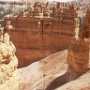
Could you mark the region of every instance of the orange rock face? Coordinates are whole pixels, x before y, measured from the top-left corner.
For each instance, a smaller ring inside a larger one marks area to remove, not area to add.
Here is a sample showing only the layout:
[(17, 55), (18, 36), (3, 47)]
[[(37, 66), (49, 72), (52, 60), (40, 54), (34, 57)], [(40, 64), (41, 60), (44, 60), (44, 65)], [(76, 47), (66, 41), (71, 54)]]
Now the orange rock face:
[(89, 62), (89, 43), (84, 41), (85, 40), (81, 40), (77, 41), (74, 39), (73, 40), (69, 47), (68, 52), (68, 56), (67, 60), (69, 67), (69, 69), (68, 70), (75, 73), (79, 75), (85, 73), (87, 70), (88, 72), (89, 66), (88, 68)]
[[(18, 18), (16, 22), (17, 26), (15, 27), (21, 27), (19, 28), (15, 28), (11, 30), (7, 30), (6, 32), (10, 33), (11, 39), (17, 48), (17, 56), (21, 62), (20, 61), (19, 66), (23, 66), (24, 63), (24, 66), (26, 62), (26, 65), (31, 63), (34, 61), (37, 61), (35, 60), (40, 59), (50, 54), (51, 53), (61, 50), (68, 48), (69, 42), (70, 44), (71, 39), (74, 35), (74, 27), (70, 25), (66, 25), (62, 23), (62, 20), (50, 19), (42, 19), (44, 20), (38, 19), (33, 19), (27, 20), (26, 18), (26, 22), (25, 21), (24, 17), (23, 20), (22, 20)], [(40, 22), (40, 25), (38, 25), (38, 22)], [(27, 23), (28, 24), (26, 24), (24, 23)], [(72, 23), (74, 23), (73, 21)], [(68, 30), (67, 28), (68, 26)], [(25, 63), (24, 61), (25, 59)], [(27, 59), (27, 63), (26, 61)]]
[(86, 15), (82, 28), (82, 33), (81, 31), (80, 37), (81, 39), (88, 38), (90, 37), (90, 19), (89, 21), (90, 17), (90, 10), (88, 8)]
[[(52, 53), (68, 48), (68, 46), (72, 38), (75, 34), (74, 30), (76, 27), (76, 22), (74, 18), (76, 17), (76, 12), (75, 10), (70, 8), (71, 10), (66, 11), (64, 10), (61, 15), (60, 18), (36, 18), (22, 17), (22, 15), (16, 18), (5, 18), (4, 21), (4, 25), (6, 25), (6, 22), (10, 20), (11, 21), (11, 25), (15, 28), (11, 29), (5, 29), (5, 32), (8, 32), (10, 34), (11, 38), (11, 39), (15, 45), (17, 49), (17, 50), (16, 54), (19, 60), (19, 67), (25, 66), (31, 63), (41, 59)], [(71, 11), (75, 12), (74, 13), (73, 15)]]

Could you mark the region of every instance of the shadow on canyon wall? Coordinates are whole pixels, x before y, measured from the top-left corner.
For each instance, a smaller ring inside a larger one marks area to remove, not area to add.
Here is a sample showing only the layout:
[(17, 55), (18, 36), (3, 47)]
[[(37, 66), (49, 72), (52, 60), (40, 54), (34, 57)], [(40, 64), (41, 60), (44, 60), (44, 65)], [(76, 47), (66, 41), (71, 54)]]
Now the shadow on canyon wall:
[(50, 82), (50, 85), (44, 90), (54, 90), (59, 87), (65, 84), (70, 81), (74, 80), (78, 78), (79, 77), (75, 76), (69, 72), (67, 72), (61, 76), (57, 77), (54, 81), (53, 80), (51, 84)]

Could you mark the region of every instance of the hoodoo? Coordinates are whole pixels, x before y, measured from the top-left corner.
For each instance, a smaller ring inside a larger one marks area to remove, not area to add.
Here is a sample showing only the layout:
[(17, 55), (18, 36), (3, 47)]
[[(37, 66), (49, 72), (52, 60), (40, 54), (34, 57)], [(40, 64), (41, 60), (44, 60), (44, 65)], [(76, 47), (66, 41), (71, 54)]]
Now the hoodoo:
[(0, 42), (0, 90), (19, 90), (20, 79), (19, 75), (20, 76), (17, 70), (18, 62), (18, 60), (16, 56), (15, 55), (16, 49), (12, 42), (10, 41), (10, 37), (7, 33), (5, 34), (4, 35), (3, 40), (4, 41)]

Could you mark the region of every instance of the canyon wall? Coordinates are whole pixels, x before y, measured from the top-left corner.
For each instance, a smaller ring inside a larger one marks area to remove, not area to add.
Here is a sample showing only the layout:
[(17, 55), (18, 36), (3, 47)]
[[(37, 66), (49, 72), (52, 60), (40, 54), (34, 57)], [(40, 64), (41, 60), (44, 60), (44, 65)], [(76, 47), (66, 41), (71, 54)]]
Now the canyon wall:
[[(11, 39), (17, 48), (17, 50), (16, 54), (20, 61), (19, 66), (21, 67), (24, 63), (24, 66), (26, 62), (26, 65), (32, 63), (32, 62), (40, 59), (50, 54), (50, 53), (54, 53), (54, 52), (62, 50), (68, 48), (69, 42), (70, 44), (71, 39), (75, 34), (74, 30), (75, 28), (75, 20), (72, 18), (71, 20), (55, 19), (47, 18), (49, 19), (39, 19), (23, 18), (11, 18), (9, 19), (5, 19), (5, 22), (7, 22), (7, 20), (11, 20), (11, 24), (13, 25), (13, 29), (6, 29), (5, 32), (8, 32), (10, 34), (11, 38)], [(26, 61), (27, 59), (27, 63)], [(23, 60), (23, 63), (22, 62)]]
[[(33, 8), (34, 8), (34, 11), (32, 11), (32, 10), (28, 12), (28, 16), (27, 14), (25, 18), (24, 16), (24, 12), (22, 11), (20, 12), (18, 17), (15, 17), (5, 18), (4, 21), (5, 32), (8, 32), (10, 34), (11, 38), (11, 39), (15, 45), (17, 49), (17, 50), (16, 54), (19, 60), (19, 67), (25, 66), (31, 64), (31, 63), (41, 59), (47, 56), (52, 53), (65, 49), (67, 49), (70, 42), (72, 38), (75, 34), (76, 23), (76, 19), (74, 18), (77, 18), (76, 10), (74, 10), (74, 6), (72, 4), (68, 9), (66, 8), (65, 10), (65, 8), (61, 10), (58, 4), (56, 5), (58, 6), (54, 8), (56, 9), (51, 11), (55, 14), (51, 17), (49, 15), (43, 16), (43, 18), (41, 18), (38, 16), (41, 12), (42, 6), (39, 5), (39, 7), (38, 7), (38, 3), (36, 3)], [(45, 8), (44, 6), (44, 10), (43, 13), (46, 9), (46, 14), (48, 11), (48, 13), (50, 12), (49, 8), (49, 4), (47, 3)], [(33, 16), (29, 16), (33, 14), (36, 14)], [(57, 12), (55, 11), (60, 10)]]
[[(24, 65), (22, 64), (26, 65), (38, 60), (45, 57), (50, 54), (55, 52), (58, 51), (68, 48), (68, 46), (72, 38), (75, 34), (74, 30), (75, 28), (75, 20), (72, 18), (71, 20), (55, 19), (47, 18), (49, 19), (38, 19), (22, 18), (10, 18), (9, 20), (12, 20), (11, 22), (14, 28), (9, 30), (10, 29), (6, 29), (5, 32), (8, 32), (10, 34), (11, 38), (11, 39), (17, 48), (17, 50), (16, 54), (18, 58), (20, 63), (19, 64), (20, 67)], [(5, 19), (5, 20), (5, 22), (7, 22), (6, 20), (8, 20), (9, 19)]]
[(86, 14), (86, 18), (85, 16), (83, 24), (82, 26), (80, 36), (81, 39), (88, 38), (90, 37), (90, 9), (88, 9)]

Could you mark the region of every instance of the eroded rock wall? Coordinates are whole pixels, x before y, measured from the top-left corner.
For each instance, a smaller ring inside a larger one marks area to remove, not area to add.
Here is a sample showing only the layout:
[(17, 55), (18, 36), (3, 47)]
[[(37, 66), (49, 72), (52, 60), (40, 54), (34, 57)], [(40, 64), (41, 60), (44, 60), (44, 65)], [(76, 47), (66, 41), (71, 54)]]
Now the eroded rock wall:
[[(48, 2), (45, 6), (41, 5), (41, 3), (37, 2), (36, 2), (34, 6), (29, 11), (27, 15), (26, 13), (26, 17), (23, 11), (20, 12), (18, 17), (14, 17), (6, 18), (4, 20), (5, 32), (8, 32), (10, 34), (11, 38), (11, 39), (17, 48), (17, 50), (16, 54), (19, 59), (19, 67), (27, 66), (28, 65), (43, 58), (52, 53), (54, 53), (61, 50), (67, 49), (73, 36), (75, 35), (76, 22), (77, 14), (75, 9), (75, 5), (60, 3), (56, 3), (55, 10), (53, 10), (54, 9), (54, 5), (52, 9), (52, 10), (50, 10), (50, 6)], [(7, 25), (8, 20), (9, 21), (11, 21), (11, 25)], [(11, 28), (12, 29), (9, 28), (13, 26), (13, 29)], [(64, 5), (64, 7), (60, 7), (63, 5)], [(41, 14), (43, 14), (43, 18), (42, 16)], [(48, 14), (52, 13), (51, 14), (51, 15)], [(53, 14), (54, 12), (54, 16)], [(67, 6), (68, 5), (70, 6)], [(42, 17), (39, 17), (40, 16)]]
[(78, 76), (79, 76), (88, 71), (89, 69), (89, 42), (82, 39), (79, 40), (73, 39), (69, 47), (68, 51), (68, 55), (67, 62), (69, 66), (68, 68), (68, 72), (70, 72), (76, 74)]
[(4, 37), (2, 42), (0, 42), (0, 90), (19, 90), (19, 87), (20, 79), (18, 71), (17, 72), (18, 61), (17, 57), (15, 55), (16, 49), (12, 42), (11, 43), (10, 38), (8, 34), (6, 34), (8, 33), (4, 34)]
[(14, 28), (12, 29), (6, 29), (6, 33), (7, 32), (10, 34), (11, 38), (11, 39), (17, 48), (17, 50), (16, 54), (19, 59), (19, 67), (25, 66), (43, 58), (52, 53), (68, 48), (68, 46), (72, 38), (75, 34), (74, 29), (75, 29), (75, 25), (76, 21), (73, 18), (70, 20), (69, 21), (67, 16), (67, 20), (61, 19), (51, 19), (53, 18), (43, 19), (28, 18), (24, 18), (24, 17), (22, 18), (13, 18), (5, 19), (5, 23), (6, 22), (9, 20), (11, 20), (11, 26), (12, 24)]

